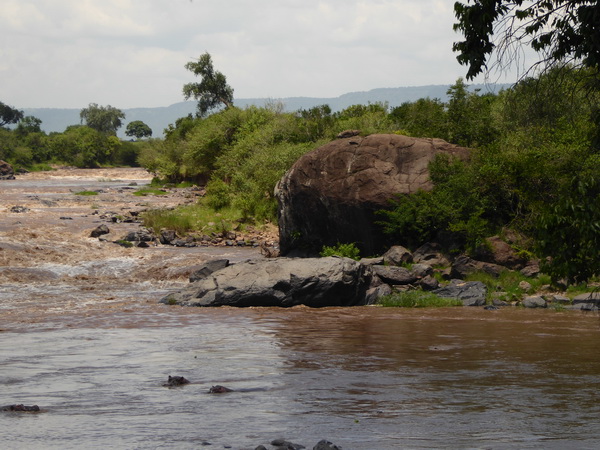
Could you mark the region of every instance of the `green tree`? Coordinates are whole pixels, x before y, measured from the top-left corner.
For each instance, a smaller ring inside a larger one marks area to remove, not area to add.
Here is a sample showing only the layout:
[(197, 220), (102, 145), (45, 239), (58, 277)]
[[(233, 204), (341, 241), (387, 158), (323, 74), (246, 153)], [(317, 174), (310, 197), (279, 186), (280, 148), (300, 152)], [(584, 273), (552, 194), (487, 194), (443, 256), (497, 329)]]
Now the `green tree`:
[(18, 110), (7, 105), (0, 101), (0, 127), (7, 125), (16, 123), (24, 117), (23, 111)]
[(100, 106), (94, 103), (90, 103), (88, 107), (81, 110), (80, 115), (81, 123), (85, 123), (88, 127), (105, 134), (112, 135), (116, 135), (117, 130), (122, 126), (122, 120), (125, 119), (125, 114), (120, 109), (110, 106)]
[(471, 0), (472, 6), (455, 1), (454, 8), (457, 21), (454, 25), (454, 30), (463, 34), (465, 40), (454, 43), (453, 50), (458, 53), (457, 58), (460, 64), (468, 66), (467, 79), (471, 79), (488, 68), (488, 60), (494, 52), (497, 57), (497, 62), (501, 67), (517, 59), (519, 45), (529, 46), (541, 55), (539, 63), (548, 68), (560, 62), (571, 61), (586, 67), (600, 69), (600, 47), (598, 40), (600, 29), (600, 6), (597, 0)]
[(129, 123), (126, 128), (126, 132), (124, 133), (128, 136), (132, 136), (138, 139), (146, 137), (150, 137), (152, 134), (152, 129), (146, 124), (142, 121), (137, 120)]
[(41, 132), (41, 126), (42, 120), (33, 116), (24, 116), (19, 122), (16, 127), (15, 132), (20, 136), (24, 136), (30, 133), (37, 133)]
[(188, 83), (184, 85), (183, 90), (184, 98), (187, 100), (193, 98), (198, 101), (197, 108), (197, 116), (202, 117), (207, 116), (208, 112), (222, 105), (226, 108), (233, 106), (233, 89), (227, 83), (225, 75), (218, 71), (214, 71), (212, 60), (209, 53), (203, 53), (197, 61), (188, 62), (184, 67), (202, 79), (199, 83)]

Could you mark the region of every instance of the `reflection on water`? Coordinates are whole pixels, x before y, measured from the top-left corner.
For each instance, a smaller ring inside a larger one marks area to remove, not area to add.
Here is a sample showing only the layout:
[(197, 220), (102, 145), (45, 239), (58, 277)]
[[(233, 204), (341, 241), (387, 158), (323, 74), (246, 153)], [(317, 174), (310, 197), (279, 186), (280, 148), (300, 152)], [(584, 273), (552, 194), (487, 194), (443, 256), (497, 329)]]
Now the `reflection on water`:
[[(368, 307), (319, 309), (227, 308), (210, 309), (173, 307), (144, 303), (137, 306), (99, 309), (53, 321), (53, 326), (28, 332), (0, 332), (2, 403), (40, 404), (48, 412), (36, 415), (0, 414), (1, 442), (19, 448), (197, 448), (207, 441), (215, 447), (253, 448), (280, 436), (311, 447), (323, 437), (347, 449), (450, 448), (598, 448), (600, 444), (596, 423), (599, 413), (600, 363), (596, 346), (600, 332), (598, 315), (509, 309), (491, 312), (473, 308), (429, 310), (403, 310)], [(168, 375), (185, 375), (193, 384), (171, 390), (162, 386)], [(228, 394), (208, 395), (208, 388), (219, 383), (239, 391)]]

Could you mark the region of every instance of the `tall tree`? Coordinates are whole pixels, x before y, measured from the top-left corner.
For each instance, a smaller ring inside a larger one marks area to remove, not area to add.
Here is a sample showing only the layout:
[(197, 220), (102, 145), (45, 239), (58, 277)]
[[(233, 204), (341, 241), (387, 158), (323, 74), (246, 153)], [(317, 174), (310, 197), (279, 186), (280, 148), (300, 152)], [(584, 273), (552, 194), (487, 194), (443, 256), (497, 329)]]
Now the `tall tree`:
[(80, 114), (81, 122), (85, 122), (87, 126), (105, 134), (116, 135), (117, 130), (122, 126), (122, 120), (125, 119), (125, 115), (121, 110), (111, 106), (100, 106), (94, 103), (90, 103), (88, 107), (81, 110)]
[(184, 67), (203, 79), (198, 83), (186, 83), (183, 88), (183, 93), (186, 100), (192, 97), (198, 101), (197, 110), (197, 116), (202, 117), (206, 116), (210, 110), (214, 109), (221, 105), (227, 108), (233, 106), (233, 89), (227, 84), (225, 75), (218, 71), (214, 71), (212, 60), (209, 53), (203, 53), (197, 61), (188, 62)]
[(7, 105), (0, 101), (0, 127), (11, 124), (15, 124), (24, 117), (23, 111), (18, 110)]
[(468, 0), (472, 5), (455, 2), (454, 9), (457, 20), (453, 29), (463, 34), (465, 40), (454, 43), (453, 50), (458, 53), (457, 59), (462, 64), (468, 66), (467, 79), (471, 79), (488, 68), (488, 61), (493, 52), (497, 58), (495, 63), (502, 67), (515, 61), (518, 57), (519, 45), (529, 46), (541, 55), (538, 63), (546, 67), (569, 62), (586, 67), (600, 69), (600, 2), (594, 0)]
[(128, 136), (133, 136), (139, 139), (144, 137), (148, 137), (152, 135), (152, 129), (146, 124), (142, 121), (139, 120), (130, 122), (127, 126), (125, 134)]

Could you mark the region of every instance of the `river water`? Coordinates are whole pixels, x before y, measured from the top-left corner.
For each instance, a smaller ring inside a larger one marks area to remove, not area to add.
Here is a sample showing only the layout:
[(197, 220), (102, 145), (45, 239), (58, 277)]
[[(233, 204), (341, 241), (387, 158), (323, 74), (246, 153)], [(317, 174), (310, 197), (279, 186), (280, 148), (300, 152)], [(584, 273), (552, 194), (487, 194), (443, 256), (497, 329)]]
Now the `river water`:
[[(11, 276), (0, 279), (0, 404), (37, 404), (45, 411), (37, 414), (0, 413), (0, 447), (26, 449), (84, 448), (131, 449), (254, 448), (279, 437), (311, 447), (324, 438), (347, 450), (417, 448), (600, 448), (600, 360), (597, 347), (600, 335), (600, 318), (594, 313), (510, 309), (489, 312), (479, 308), (393, 309), (374, 307), (334, 308), (186, 308), (156, 304), (161, 295), (186, 283), (178, 278), (150, 279), (140, 276), (140, 266), (151, 264), (154, 258), (133, 253), (77, 263), (45, 262), (33, 268), (29, 262), (18, 268), (10, 261)], [(235, 259), (249, 256), (241, 250), (196, 249), (193, 258), (207, 259), (224, 255)], [(192, 383), (178, 388), (162, 387), (169, 375), (185, 376)], [(171, 249), (145, 249), (163, 259), (179, 257)], [(219, 383), (235, 390), (226, 394), (207, 394), (210, 387)], [(19, 269), (35, 275), (25, 282), (15, 276)], [(0, 235), (0, 248), (9, 249), (8, 235)]]

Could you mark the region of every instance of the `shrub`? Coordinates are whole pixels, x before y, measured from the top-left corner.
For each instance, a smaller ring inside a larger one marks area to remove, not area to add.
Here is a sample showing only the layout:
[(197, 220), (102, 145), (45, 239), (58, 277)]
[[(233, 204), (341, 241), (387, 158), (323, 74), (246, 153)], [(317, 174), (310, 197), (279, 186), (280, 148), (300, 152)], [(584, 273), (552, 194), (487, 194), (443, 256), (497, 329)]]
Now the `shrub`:
[(319, 255), (323, 257), (333, 256), (337, 256), (350, 258), (356, 260), (360, 260), (360, 251), (354, 243), (349, 243), (345, 244), (339, 243), (337, 245), (330, 247), (325, 245)]

